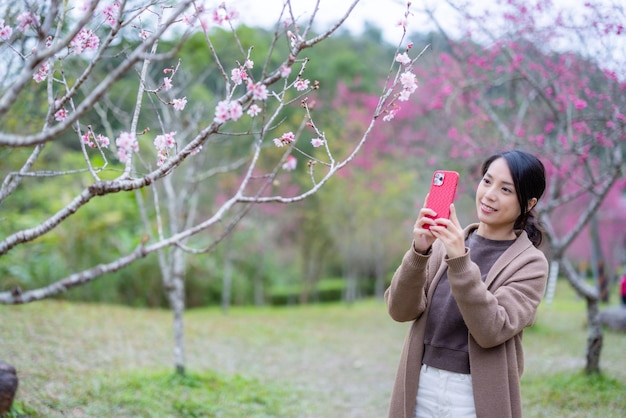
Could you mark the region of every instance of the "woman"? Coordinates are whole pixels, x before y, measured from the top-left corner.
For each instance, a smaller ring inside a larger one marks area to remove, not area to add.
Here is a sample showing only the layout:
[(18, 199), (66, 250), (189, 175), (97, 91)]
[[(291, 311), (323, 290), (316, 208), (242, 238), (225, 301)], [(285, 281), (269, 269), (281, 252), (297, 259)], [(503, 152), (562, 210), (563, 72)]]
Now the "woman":
[(482, 168), (482, 177), (476, 191), (476, 208), (479, 222), (462, 230), (453, 204), (449, 218), (430, 219), (437, 214), (427, 208), (422, 208), (414, 225), (412, 246), (405, 254), (385, 294), (389, 314), (395, 321), (413, 321), (403, 349), (390, 404), (389, 417), (396, 418), (447, 416), (454, 417), (522, 417), (520, 378), (523, 371), (522, 330), (533, 323), (546, 286), (548, 267), (546, 257), (538, 248), (543, 237), (533, 210), (546, 187), (544, 166), (535, 156), (522, 151), (514, 150), (492, 156), (485, 161)]

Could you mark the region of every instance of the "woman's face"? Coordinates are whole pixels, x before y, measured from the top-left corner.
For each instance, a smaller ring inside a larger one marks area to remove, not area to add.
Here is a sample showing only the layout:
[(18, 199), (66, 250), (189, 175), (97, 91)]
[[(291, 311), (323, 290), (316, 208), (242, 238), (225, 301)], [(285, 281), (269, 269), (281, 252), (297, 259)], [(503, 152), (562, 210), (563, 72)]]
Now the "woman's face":
[(515, 237), (513, 229), (516, 220), (521, 214), (516, 192), (513, 181), (507, 162), (504, 158), (498, 158), (492, 162), (487, 171), (479, 183), (476, 194), (476, 205), (478, 217), (480, 224), (478, 232), (482, 237), (493, 239), (511, 239)]

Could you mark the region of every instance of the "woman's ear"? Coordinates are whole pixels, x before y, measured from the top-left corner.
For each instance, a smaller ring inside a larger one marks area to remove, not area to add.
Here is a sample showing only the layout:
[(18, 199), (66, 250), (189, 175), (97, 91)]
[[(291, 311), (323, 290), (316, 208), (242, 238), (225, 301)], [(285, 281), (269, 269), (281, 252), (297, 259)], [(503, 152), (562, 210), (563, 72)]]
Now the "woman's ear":
[(530, 212), (536, 205), (538, 201), (536, 197), (535, 199), (534, 197), (528, 201), (527, 212)]

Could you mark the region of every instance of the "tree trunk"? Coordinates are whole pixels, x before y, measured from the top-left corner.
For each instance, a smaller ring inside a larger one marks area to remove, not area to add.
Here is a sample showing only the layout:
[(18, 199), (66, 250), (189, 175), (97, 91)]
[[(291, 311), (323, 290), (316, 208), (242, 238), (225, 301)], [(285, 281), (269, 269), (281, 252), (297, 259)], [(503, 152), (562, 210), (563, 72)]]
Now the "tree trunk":
[(172, 248), (173, 276), (171, 282), (172, 286), (168, 290), (170, 305), (173, 311), (174, 353), (175, 372), (181, 376), (185, 374), (185, 360), (184, 337), (184, 321), (185, 299), (185, 285), (184, 281), (185, 259), (185, 255), (181, 249), (177, 248)]
[(587, 301), (587, 327), (588, 331), (586, 355), (586, 363), (585, 372), (589, 374), (599, 373), (600, 369), (599, 365), (601, 352), (603, 344), (603, 332), (599, 312), (599, 305), (600, 299), (597, 287), (590, 286), (582, 280), (570, 261), (566, 259), (561, 259), (563, 269), (564, 268), (567, 279), (577, 292), (581, 296)]
[(599, 313), (599, 298), (587, 298), (587, 310), (588, 332), (585, 373), (590, 374), (595, 374), (600, 373), (600, 356), (603, 345), (603, 335), (602, 326)]
[(555, 294), (558, 277), (560, 263), (557, 259), (553, 259), (550, 263), (549, 275), (546, 294), (546, 303), (551, 304), (554, 298)]
[(344, 299), (347, 304), (350, 305), (356, 301), (357, 297), (357, 288), (358, 282), (355, 274), (349, 272), (346, 278), (347, 282), (345, 292)]
[(254, 300), (255, 306), (259, 307), (265, 305), (265, 299), (263, 279), (263, 274), (264, 258), (261, 259), (253, 277)]
[(15, 368), (11, 365), (1, 360), (0, 361), (0, 416), (4, 416), (4, 414), (10, 412), (18, 386), (18, 377)]
[(605, 269), (604, 256), (601, 245), (598, 221), (598, 214), (594, 213), (590, 218), (589, 227), (591, 243), (591, 262), (593, 275), (599, 291), (600, 300), (603, 302), (609, 302), (609, 282), (607, 273)]
[(222, 313), (227, 314), (229, 310), (232, 293), (232, 281), (233, 261), (230, 252), (230, 240), (226, 239), (224, 243), (225, 250), (223, 279), (222, 292), (221, 303)]

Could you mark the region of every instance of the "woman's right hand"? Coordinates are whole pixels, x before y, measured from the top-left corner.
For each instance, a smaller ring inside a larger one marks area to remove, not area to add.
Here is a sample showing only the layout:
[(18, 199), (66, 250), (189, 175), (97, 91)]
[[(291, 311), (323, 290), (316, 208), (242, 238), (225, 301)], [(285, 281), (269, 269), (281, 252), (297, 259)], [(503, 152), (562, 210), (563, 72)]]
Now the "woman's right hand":
[(413, 231), (414, 247), (415, 251), (422, 254), (426, 254), (436, 239), (430, 230), (424, 226), (432, 226), (437, 225), (432, 217), (436, 216), (436, 212), (433, 210), (424, 206), (420, 210), (418, 217), (414, 225)]

